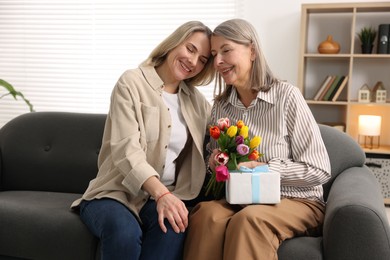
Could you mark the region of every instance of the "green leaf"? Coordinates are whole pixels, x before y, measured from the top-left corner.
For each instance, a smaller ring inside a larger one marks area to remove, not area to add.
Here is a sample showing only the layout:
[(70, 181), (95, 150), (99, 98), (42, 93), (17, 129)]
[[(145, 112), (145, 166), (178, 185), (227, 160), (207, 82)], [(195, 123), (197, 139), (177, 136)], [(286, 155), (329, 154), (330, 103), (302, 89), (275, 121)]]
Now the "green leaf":
[(231, 170), (236, 170), (238, 167), (237, 162), (237, 158), (235, 153), (232, 153), (228, 156), (230, 156), (229, 160), (227, 164), (228, 169)]
[(371, 44), (374, 42), (377, 32), (374, 28), (370, 27), (363, 27), (359, 33), (357, 33), (358, 36), (362, 44)]
[(33, 106), (28, 99), (26, 99), (22, 93), (18, 91), (16, 91), (12, 85), (6, 81), (1, 79), (0, 80), (0, 86), (2, 86), (9, 92), (5, 94), (1, 96), (0, 95), (0, 99), (5, 96), (10, 95), (12, 95), (16, 101), (18, 96), (22, 98), (28, 106), (30, 111), (30, 112), (34, 112)]
[(208, 183), (207, 183), (205, 195), (207, 196), (212, 193), (215, 199), (221, 199), (225, 194), (225, 182), (217, 182), (215, 172), (213, 172), (210, 178)]
[(221, 134), (218, 140), (218, 144), (221, 150), (221, 151), (225, 151), (229, 149), (230, 137), (225, 133), (221, 133)]
[[(0, 80), (0, 85), (4, 87), (5, 87), (5, 89), (10, 93), (8, 93), (5, 95), (11, 94), (16, 100), (17, 93), (11, 84), (1, 79)], [(0, 97), (6, 96), (4, 95)]]

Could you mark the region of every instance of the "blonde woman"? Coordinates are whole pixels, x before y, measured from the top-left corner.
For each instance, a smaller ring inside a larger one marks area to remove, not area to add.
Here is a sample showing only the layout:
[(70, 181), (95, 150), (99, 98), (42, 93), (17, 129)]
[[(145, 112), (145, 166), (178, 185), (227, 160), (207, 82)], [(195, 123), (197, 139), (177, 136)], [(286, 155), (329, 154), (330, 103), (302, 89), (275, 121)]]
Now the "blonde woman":
[[(255, 29), (246, 20), (235, 19), (224, 22), (215, 28), (211, 41), (211, 52), (214, 59), (214, 66), (219, 73), (217, 95), (212, 109), (211, 120), (214, 124), (219, 118), (228, 117), (234, 125), (239, 120), (243, 120), (250, 130), (249, 136), (262, 136), (262, 142), (258, 150), (264, 153), (258, 164), (268, 164), (270, 169), (281, 174), (281, 203), (274, 205), (230, 205), (224, 199), (198, 203), (191, 213), (184, 255), (184, 259), (220, 260), (247, 259), (266, 260), (277, 259), (277, 251), (281, 241), (297, 236), (312, 235), (321, 230), (325, 210), (324, 206), (322, 185), (330, 179), (330, 164), (327, 152), (320, 134), (318, 126), (298, 88), (286, 82), (281, 81), (274, 77), (264, 58)], [(215, 168), (214, 156), (217, 146), (215, 140), (210, 139), (210, 150), (215, 152), (210, 156), (209, 165), (211, 169)]]
[(153, 50), (148, 59), (136, 69), (126, 71), (119, 79), (112, 93), (110, 107), (105, 126), (101, 150), (98, 160), (98, 173), (96, 178), (92, 180), (82, 198), (74, 202), (72, 207), (80, 209), (80, 217), (92, 233), (101, 240), (101, 259), (182, 259), (182, 248), (188, 221), (188, 212), (184, 201), (194, 199), (199, 193), (204, 180), (205, 168), (203, 161), (203, 144), (210, 108), (209, 104), (195, 86), (208, 84), (213, 79), (214, 71), (210, 54), (210, 29), (200, 22), (192, 21), (182, 25)]

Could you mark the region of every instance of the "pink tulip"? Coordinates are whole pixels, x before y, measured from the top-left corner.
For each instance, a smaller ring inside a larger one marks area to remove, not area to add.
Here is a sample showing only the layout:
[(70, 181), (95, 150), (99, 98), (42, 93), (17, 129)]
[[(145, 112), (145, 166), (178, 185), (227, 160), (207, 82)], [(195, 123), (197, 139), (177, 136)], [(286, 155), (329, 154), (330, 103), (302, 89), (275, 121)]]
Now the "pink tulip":
[(219, 120), (218, 118), (217, 124), (219, 128), (223, 131), (228, 128), (230, 127), (230, 122), (229, 118), (220, 118)]
[(216, 154), (215, 159), (214, 157), (215, 161), (219, 164), (217, 165), (226, 165), (224, 164), (228, 163), (229, 159), (229, 155), (228, 154), (223, 152), (218, 152), (220, 153)]
[(244, 155), (248, 154), (250, 150), (248, 146), (244, 144), (239, 144), (236, 149), (237, 151), (240, 155)]
[(220, 165), (215, 168), (216, 176), (216, 181), (218, 182), (222, 182), (227, 180), (228, 178), (229, 180), (229, 173), (228, 168), (224, 165)]

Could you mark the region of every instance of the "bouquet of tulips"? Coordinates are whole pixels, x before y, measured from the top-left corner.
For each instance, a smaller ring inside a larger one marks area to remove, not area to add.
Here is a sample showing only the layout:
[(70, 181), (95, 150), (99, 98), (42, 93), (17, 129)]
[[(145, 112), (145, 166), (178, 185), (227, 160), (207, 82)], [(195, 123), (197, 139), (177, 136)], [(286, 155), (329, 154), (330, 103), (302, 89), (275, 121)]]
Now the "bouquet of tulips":
[(224, 192), (225, 181), (229, 178), (229, 170), (238, 170), (238, 164), (242, 162), (251, 161), (256, 161), (262, 154), (259, 153), (257, 149), (261, 142), (261, 137), (257, 136), (250, 139), (248, 136), (249, 129), (241, 119), (235, 125), (231, 125), (229, 118), (222, 118), (217, 121), (217, 125), (210, 126), (209, 131), (212, 138), (217, 141), (219, 152), (215, 155), (214, 159), (217, 165), (211, 176), (210, 180), (206, 186), (206, 195), (212, 193), (215, 198), (219, 199), (223, 197), (225, 193)]

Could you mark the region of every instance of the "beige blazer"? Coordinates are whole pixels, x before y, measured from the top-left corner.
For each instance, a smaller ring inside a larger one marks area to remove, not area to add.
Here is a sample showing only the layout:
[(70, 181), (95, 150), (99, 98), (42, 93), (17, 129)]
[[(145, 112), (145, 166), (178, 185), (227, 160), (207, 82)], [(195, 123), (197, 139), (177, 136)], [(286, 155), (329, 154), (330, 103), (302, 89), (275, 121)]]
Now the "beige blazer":
[[(141, 189), (144, 182), (151, 176), (161, 177), (162, 176), (171, 129), (171, 121), (170, 114), (162, 99), (162, 91), (163, 83), (153, 66), (142, 66), (136, 69), (126, 71), (119, 79), (112, 92), (110, 108), (106, 120), (101, 149), (98, 160), (98, 166), (99, 170), (96, 178), (92, 180), (83, 196), (72, 204), (72, 208), (77, 207), (82, 199), (89, 200), (103, 198), (112, 198), (124, 204), (138, 216), (140, 210), (150, 196)], [(180, 157), (175, 185), (168, 187), (176, 196), (183, 200), (194, 199), (199, 193), (203, 184), (206, 171), (203, 156), (203, 143), (211, 108), (209, 103), (195, 87), (190, 87), (181, 81), (178, 93), (183, 116), (187, 125), (190, 138)]]

